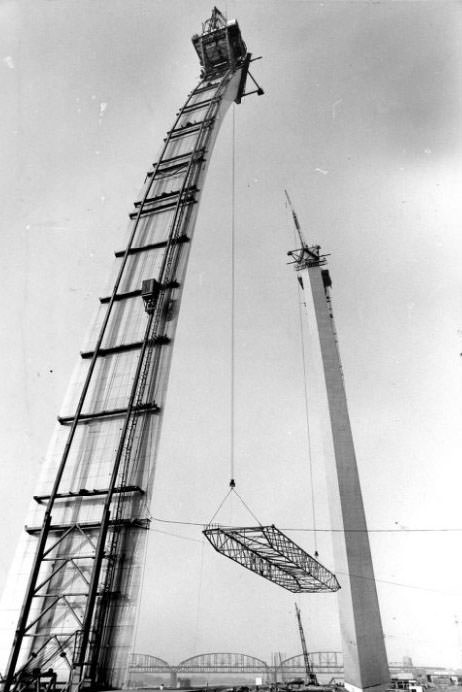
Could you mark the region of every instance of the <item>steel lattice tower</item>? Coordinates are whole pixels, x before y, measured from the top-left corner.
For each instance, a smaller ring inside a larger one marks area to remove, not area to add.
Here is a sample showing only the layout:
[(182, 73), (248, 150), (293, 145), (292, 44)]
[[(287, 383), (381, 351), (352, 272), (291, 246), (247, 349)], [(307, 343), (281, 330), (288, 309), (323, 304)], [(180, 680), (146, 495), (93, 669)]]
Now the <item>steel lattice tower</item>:
[(190, 246), (202, 187), (219, 127), (230, 104), (243, 98), (250, 59), (236, 22), (227, 22), (216, 7), (200, 34), (192, 38), (202, 66), (200, 82), (188, 96), (166, 136), (160, 156), (146, 176), (144, 186), (130, 216), (127, 247), (116, 252), (113, 292), (101, 297), (97, 317), (70, 386), (50, 447), (4, 597), (1, 642), (8, 661), (5, 672), (4, 692), (43, 688), (92, 689), (123, 686), (126, 678), (140, 584), (141, 565), (148, 526), (146, 515), (152, 492), (154, 464), (174, 338)]

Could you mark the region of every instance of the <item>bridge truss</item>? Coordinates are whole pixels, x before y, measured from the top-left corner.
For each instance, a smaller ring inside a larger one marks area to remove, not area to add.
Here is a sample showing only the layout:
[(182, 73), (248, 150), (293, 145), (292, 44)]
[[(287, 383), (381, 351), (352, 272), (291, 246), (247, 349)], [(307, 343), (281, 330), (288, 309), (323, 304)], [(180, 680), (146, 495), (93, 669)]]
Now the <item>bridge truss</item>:
[[(133, 654), (130, 659), (130, 671), (131, 679), (136, 681), (136, 674), (168, 674), (172, 680), (179, 676), (189, 677), (196, 675), (239, 675), (259, 676), (267, 680), (288, 680), (305, 675), (305, 666), (303, 653), (282, 660), (277, 665), (269, 664), (262, 660), (242, 653), (224, 653), (205, 653), (186, 659), (176, 665), (171, 665), (162, 659), (148, 654)], [(342, 679), (344, 672), (343, 653), (338, 651), (317, 651), (309, 653), (311, 663), (316, 674), (323, 675), (328, 680), (333, 677)], [(416, 676), (427, 670), (443, 670), (434, 666), (416, 666), (411, 663), (390, 662), (390, 674), (409, 673)]]
[[(263, 660), (243, 653), (231, 653), (216, 652), (201, 654), (187, 659), (176, 665), (170, 665), (165, 661), (153, 656), (141, 654), (134, 654), (130, 661), (130, 676), (131, 684), (135, 686), (140, 675), (152, 674), (157, 675), (168, 675), (168, 679), (175, 685), (177, 680), (182, 677), (188, 679), (195, 676), (209, 677), (217, 675), (259, 677), (266, 682), (287, 680), (304, 675), (305, 670), (303, 654), (282, 661), (276, 665), (269, 664)], [(335, 677), (342, 677), (343, 671), (343, 655), (339, 652), (314, 652), (309, 654), (314, 670), (328, 679)]]

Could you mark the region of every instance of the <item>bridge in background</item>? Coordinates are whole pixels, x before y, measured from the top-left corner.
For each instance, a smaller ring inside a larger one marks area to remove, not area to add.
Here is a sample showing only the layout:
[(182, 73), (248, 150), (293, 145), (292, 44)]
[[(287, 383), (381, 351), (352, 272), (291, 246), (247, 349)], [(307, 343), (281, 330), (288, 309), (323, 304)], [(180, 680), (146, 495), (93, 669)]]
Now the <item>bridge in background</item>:
[[(226, 674), (230, 676), (237, 675), (262, 678), (262, 682), (284, 681), (299, 677), (305, 677), (305, 667), (302, 653), (283, 660), (269, 664), (263, 660), (241, 653), (205, 653), (188, 658), (176, 665), (172, 665), (160, 658), (146, 654), (133, 654), (130, 663), (130, 679), (134, 685), (138, 682), (140, 676), (155, 675), (166, 678), (171, 686), (175, 686), (179, 678), (189, 678), (200, 675), (206, 677), (213, 675)], [(323, 680), (328, 681), (333, 678), (343, 679), (343, 652), (317, 652), (309, 653), (314, 670)], [(408, 673), (414, 676), (430, 671), (443, 671), (442, 667), (414, 666), (411, 659), (407, 658), (400, 663), (390, 663), (390, 674)]]

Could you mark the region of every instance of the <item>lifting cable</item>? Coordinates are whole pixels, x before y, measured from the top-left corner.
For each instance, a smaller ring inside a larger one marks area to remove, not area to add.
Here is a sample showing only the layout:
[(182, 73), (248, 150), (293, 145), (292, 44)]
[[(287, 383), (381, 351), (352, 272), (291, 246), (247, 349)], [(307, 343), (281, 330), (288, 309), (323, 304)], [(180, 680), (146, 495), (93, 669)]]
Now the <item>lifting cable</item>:
[(233, 103), (232, 112), (231, 179), (231, 262), (230, 291), (231, 295), (230, 316), (230, 412), (229, 424), (230, 428), (229, 454), (230, 466), (230, 478), (229, 489), (222, 501), (219, 504), (207, 526), (210, 526), (230, 495), (234, 491), (235, 485), (234, 477), (235, 459), (235, 446), (234, 442), (235, 434), (235, 106)]
[(259, 520), (246, 503), (241, 496), (235, 489), (234, 486), (232, 489), (239, 499), (243, 505), (247, 510), (251, 516), (255, 519), (259, 526), (263, 526)]
[(207, 527), (211, 525), (213, 521), (221, 509), (232, 492), (234, 487), (230, 487), (229, 491), (227, 493), (223, 499), (218, 506), (216, 510), (211, 518), (207, 524)]
[(231, 336), (230, 389), (230, 476), (231, 480), (230, 485), (231, 490), (234, 486), (234, 457), (235, 447), (234, 443), (235, 433), (235, 304), (236, 300), (235, 291), (235, 263), (235, 169), (235, 112), (236, 108), (233, 103), (232, 110), (232, 150), (231, 199), (231, 326)]
[[(309, 472), (311, 493), (312, 515), (313, 532), (315, 552), (314, 553), (315, 557), (318, 557), (316, 509), (315, 499), (311, 436), (309, 416), (309, 402), (307, 378), (306, 357), (306, 353), (303, 324), (302, 303), (304, 304), (302, 289), (298, 281), (298, 306), (299, 326), (301, 357), (303, 373), (306, 431), (307, 445), (309, 464)], [(300, 242), (294, 226), (294, 241), (296, 246)], [(285, 205), (289, 214), (288, 195), (286, 190), (287, 201)]]
[(301, 287), (299, 286), (298, 290), (299, 294), (298, 308), (299, 318), (300, 341), (302, 365), (303, 370), (304, 392), (305, 417), (306, 421), (306, 430), (307, 444), (309, 463), (309, 471), (311, 492), (312, 514), (312, 520), (314, 536), (315, 556), (318, 557), (317, 534), (316, 505), (315, 501), (314, 480), (311, 438), (309, 416), (309, 406), (306, 363), (305, 356), (305, 342), (303, 332), (302, 303)]
[(230, 343), (230, 464), (230, 476), (229, 489), (225, 496), (218, 506), (206, 527), (210, 526), (230, 495), (234, 493), (259, 526), (263, 526), (261, 523), (240, 495), (236, 490), (235, 475), (235, 336), (236, 290), (236, 243), (235, 220), (236, 216), (235, 212), (236, 206), (235, 202), (236, 194), (236, 118), (235, 116), (236, 108), (234, 103), (232, 109), (232, 142), (231, 185), (231, 288)]
[[(205, 526), (208, 528), (211, 526), (215, 518), (220, 511), (223, 506), (232, 493), (236, 495), (242, 504), (259, 526), (263, 526), (259, 520), (242, 497), (235, 488), (235, 484), (234, 479), (231, 479), (230, 484), (230, 488), (225, 496), (217, 508), (215, 512), (212, 517)], [(197, 523), (191, 522), (173, 522), (182, 524), (185, 523), (193, 525), (202, 525)], [(152, 518), (156, 521), (162, 521), (155, 518)]]

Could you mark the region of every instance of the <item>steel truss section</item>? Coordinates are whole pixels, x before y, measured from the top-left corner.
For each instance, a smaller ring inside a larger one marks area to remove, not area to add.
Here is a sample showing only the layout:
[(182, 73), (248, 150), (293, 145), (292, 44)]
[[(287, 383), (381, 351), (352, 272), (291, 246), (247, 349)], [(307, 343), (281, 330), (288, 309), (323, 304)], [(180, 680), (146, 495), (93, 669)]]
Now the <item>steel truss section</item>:
[(207, 527), (203, 532), (215, 550), (257, 574), (294, 593), (336, 592), (340, 587), (335, 575), (307, 553), (273, 525), (271, 526), (243, 527)]
[[(233, 54), (231, 45), (227, 45), (232, 54), (218, 62), (210, 59), (197, 87), (189, 95), (166, 136), (160, 156), (146, 176), (140, 199), (134, 203), (125, 252), (116, 252), (116, 276), (112, 294), (101, 300), (92, 342), (81, 351), (80, 369), (74, 380), (70, 408), (60, 415), (53, 449), (36, 492), (33, 517), (22, 544), (29, 575), (19, 617), (4, 678), (4, 691), (28, 692), (49, 685), (72, 691), (119, 688), (126, 682), (140, 582), (140, 569), (152, 490), (154, 465), (175, 330), (199, 198), (217, 131), (228, 106), (242, 97), (250, 55)], [(144, 280), (156, 281), (160, 289), (148, 312), (144, 313), (141, 289)], [(220, 34), (220, 42), (227, 42), (227, 29)], [(202, 38), (195, 37), (196, 49)]]
[(267, 674), (269, 670), (268, 666), (263, 660), (241, 653), (212, 652), (194, 656), (183, 661), (177, 666), (177, 673), (187, 675), (198, 673), (248, 673)]

